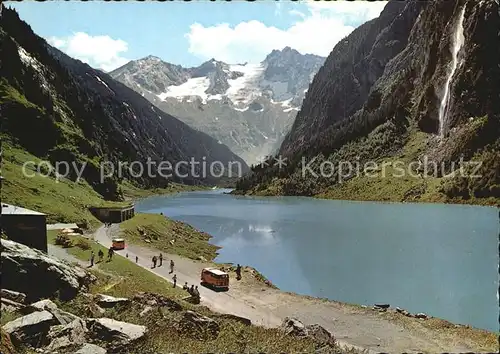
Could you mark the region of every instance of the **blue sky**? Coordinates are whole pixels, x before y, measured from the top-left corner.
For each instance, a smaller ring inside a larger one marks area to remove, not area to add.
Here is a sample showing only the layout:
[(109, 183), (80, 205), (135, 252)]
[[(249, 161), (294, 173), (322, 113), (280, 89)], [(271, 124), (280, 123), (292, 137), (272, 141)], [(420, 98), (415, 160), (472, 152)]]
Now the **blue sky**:
[(185, 66), (196, 66), (213, 57), (229, 63), (260, 62), (272, 50), (289, 46), (301, 52), (327, 56), (335, 44), (360, 24), (379, 15), (386, 1), (371, 2), (361, 1), (310, 2), (272, 1), (250, 2), (197, 1), (187, 2), (122, 2), (118, 3), (95, 1), (90, 2), (64, 1), (6, 3), (18, 11), (21, 18), (31, 25), (35, 32), (66, 53), (95, 67), (109, 71), (129, 61), (151, 55), (155, 55), (168, 62)]

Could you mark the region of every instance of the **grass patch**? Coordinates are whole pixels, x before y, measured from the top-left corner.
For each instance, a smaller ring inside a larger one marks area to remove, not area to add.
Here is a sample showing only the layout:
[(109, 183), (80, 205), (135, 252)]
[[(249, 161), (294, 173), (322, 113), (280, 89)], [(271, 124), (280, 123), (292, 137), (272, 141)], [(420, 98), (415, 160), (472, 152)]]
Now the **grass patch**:
[[(123, 203), (107, 202), (84, 181), (76, 182), (66, 179), (56, 180), (53, 174), (46, 177), (36, 171), (33, 165), (27, 165), (26, 172), (32, 177), (26, 177), (23, 173), (23, 164), (32, 160), (35, 164), (39, 164), (42, 160), (17, 147), (13, 146), (3, 141), (2, 175), (4, 179), (2, 183), (2, 202), (17, 205), (47, 214), (47, 223), (84, 223), (91, 229), (101, 224), (88, 210), (88, 206), (122, 205)], [(41, 171), (45, 174), (49, 171)]]
[[(309, 339), (291, 337), (276, 329), (267, 329), (255, 326), (245, 326), (234, 321), (216, 319), (221, 328), (218, 338), (211, 340), (200, 340), (187, 335), (180, 334), (173, 325), (179, 321), (180, 315), (171, 312), (168, 316), (152, 316), (144, 321), (150, 324), (153, 329), (146, 341), (132, 350), (132, 353), (214, 353), (278, 353), (282, 352), (293, 353), (315, 353), (315, 344)], [(123, 314), (130, 316), (132, 314)]]
[[(374, 172), (377, 176), (371, 177), (363, 175), (333, 186), (314, 196), (318, 198), (369, 201), (449, 203), (487, 205), (497, 205), (499, 202), (498, 198), (477, 198), (471, 195), (468, 199), (448, 196), (444, 193), (443, 186), (447, 186), (453, 182), (450, 176), (445, 177), (427, 176), (423, 178), (417, 175), (415, 171), (408, 173), (408, 169), (411, 163), (417, 161), (428, 148), (427, 144), (432, 135), (417, 131), (410, 134), (409, 140), (395, 157), (380, 159), (376, 162), (380, 168)], [(404, 176), (400, 177), (401, 172), (395, 168), (396, 162), (404, 166)], [(477, 157), (478, 162), (484, 160)], [(493, 181), (488, 183), (493, 186)]]
[[(180, 255), (192, 259), (198, 259), (199, 256), (203, 256), (206, 260), (211, 261), (216, 257), (218, 247), (210, 244), (209, 245), (210, 235), (200, 231), (185, 223), (173, 220), (159, 214), (155, 214), (137, 213), (134, 217), (119, 224), (123, 236), (127, 242), (157, 249), (167, 253)], [(141, 234), (141, 230), (145, 232), (144, 236)]]
[(123, 181), (120, 187), (124, 197), (128, 200), (132, 200), (149, 197), (149, 196), (158, 195), (173, 194), (181, 192), (196, 191), (205, 190), (209, 187), (201, 186), (187, 185), (176, 183), (171, 183), (165, 188), (160, 188), (142, 189), (135, 186), (128, 181)]
[(13, 87), (9, 85), (3, 80), (0, 83), (1, 94), (0, 98), (0, 102), (3, 103), (12, 101), (17, 103), (27, 108), (31, 108), (39, 110), (41, 109), (38, 106), (28, 101), (26, 97)]
[(1, 326), (2, 326), (7, 323), (16, 319), (23, 316), (23, 315), (15, 311), (14, 312), (10, 312), (2, 310), (1, 313)]
[(477, 348), (481, 348), (481, 351), (488, 351), (493, 352), (498, 351), (498, 340), (500, 332), (492, 332), (481, 329), (470, 327), (472, 326), (454, 324), (445, 320), (437, 318), (430, 318), (423, 321), (415, 321), (415, 319), (407, 317), (392, 311), (388, 311), (381, 314), (384, 317), (399, 324), (408, 329), (413, 330), (423, 327), (428, 330), (442, 337), (458, 338), (463, 339), (467, 339), (471, 344)]
[[(131, 260), (115, 254), (111, 262), (106, 262), (107, 249), (94, 241), (88, 240), (80, 236), (69, 236), (72, 241), (74, 246), (66, 249), (68, 253), (80, 260), (90, 263), (90, 258), (91, 250), (96, 254), (95, 261), (99, 271), (105, 273), (105, 276), (99, 275), (100, 280), (92, 288), (92, 293), (104, 293), (113, 296), (118, 296), (131, 297), (137, 293), (142, 291), (147, 292), (152, 292), (166, 296), (173, 299), (179, 299), (186, 296), (185, 292), (178, 288), (174, 288), (170, 282), (137, 265)], [(47, 234), (49, 244), (55, 245), (55, 239), (58, 233), (58, 230), (49, 230)], [(90, 250), (84, 250), (76, 245), (80, 242), (88, 242), (91, 246)], [(98, 259), (97, 255), (99, 250), (103, 251), (105, 255), (103, 262), (97, 263)]]
[(408, 201), (412, 202), (419, 201), (432, 201), (434, 202), (445, 201), (445, 197), (439, 195), (438, 189), (441, 181), (437, 178), (426, 177), (425, 179), (418, 177), (407, 176), (403, 177), (394, 177), (392, 173), (398, 173), (391, 164), (394, 161), (386, 160), (381, 163), (386, 164), (385, 171), (385, 177), (381, 176), (373, 177), (361, 176), (335, 186), (323, 193), (317, 195), (318, 198), (351, 200), (397, 202)]
[(410, 135), (409, 139), (398, 154), (393, 157), (380, 158), (376, 161), (378, 169), (370, 172), (374, 176), (368, 176), (364, 174), (346, 181), (337, 184), (321, 193), (315, 196), (322, 198), (329, 199), (337, 199), (371, 201), (388, 201), (392, 202), (413, 201), (435, 199), (445, 199), (439, 197), (438, 189), (440, 182), (438, 178), (429, 177), (423, 178), (417, 175), (415, 171), (409, 173), (408, 169), (411, 163), (418, 160), (419, 156), (425, 149), (429, 134), (416, 131)]

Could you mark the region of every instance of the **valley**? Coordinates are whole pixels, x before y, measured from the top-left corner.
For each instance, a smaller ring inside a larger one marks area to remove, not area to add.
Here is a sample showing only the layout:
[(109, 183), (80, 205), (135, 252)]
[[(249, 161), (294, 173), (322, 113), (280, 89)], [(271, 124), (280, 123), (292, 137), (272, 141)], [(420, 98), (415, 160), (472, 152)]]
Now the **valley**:
[[(65, 353), (82, 354), (202, 352), (308, 352), (346, 354), (389, 352), (492, 352), (498, 347), (497, 310), (498, 294), (497, 219), (500, 202), (500, 76), (500, 6), (497, 0), (388, 1), (381, 4), (297, 2), (274, 4), (274, 13), (260, 4), (224, 3), (231, 11), (216, 11), (218, 4), (122, 3), (111, 11), (106, 2), (76, 8), (77, 2), (0, 4), (1, 202), (6, 222), (2, 232), (2, 353)], [(200, 284), (200, 272), (207, 267), (219, 269), (213, 281), (230, 280), (228, 291), (216, 291)], [(183, 283), (201, 287), (198, 292), (182, 290)], [(55, 20), (64, 8), (69, 20)]]

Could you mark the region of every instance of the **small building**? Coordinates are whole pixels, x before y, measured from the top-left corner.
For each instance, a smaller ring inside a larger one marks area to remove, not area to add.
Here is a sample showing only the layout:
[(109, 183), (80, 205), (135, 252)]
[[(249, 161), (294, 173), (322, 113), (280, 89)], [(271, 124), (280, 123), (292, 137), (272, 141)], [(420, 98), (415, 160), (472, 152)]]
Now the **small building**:
[(2, 207), (1, 214), (1, 227), (3, 232), (7, 235), (8, 239), (42, 251), (47, 252), (47, 237), (46, 214), (16, 206), (8, 204), (1, 203)]
[(90, 207), (89, 210), (96, 218), (102, 222), (120, 223), (131, 218), (135, 215), (134, 206), (133, 204), (128, 206), (122, 207)]

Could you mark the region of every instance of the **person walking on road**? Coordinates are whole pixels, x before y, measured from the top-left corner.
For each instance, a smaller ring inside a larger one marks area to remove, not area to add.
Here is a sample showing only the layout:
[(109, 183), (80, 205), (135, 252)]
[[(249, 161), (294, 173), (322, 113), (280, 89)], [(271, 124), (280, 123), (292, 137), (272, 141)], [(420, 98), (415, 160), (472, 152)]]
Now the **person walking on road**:
[(136, 265), (138, 262), (138, 256), (136, 256), (135, 259)]
[(175, 289), (176, 286), (177, 278), (176, 274), (174, 274), (173, 279), (173, 286)]
[(174, 271), (174, 262), (172, 259), (170, 262), (170, 273), (173, 273)]
[(156, 268), (157, 258), (156, 256), (153, 256), (152, 260), (153, 266), (152, 268)]
[(163, 256), (161, 252), (159, 255), (159, 265), (161, 268), (163, 260)]
[(237, 280), (241, 280), (241, 268), (240, 264), (238, 264), (236, 270), (236, 275)]

